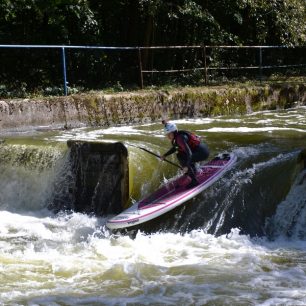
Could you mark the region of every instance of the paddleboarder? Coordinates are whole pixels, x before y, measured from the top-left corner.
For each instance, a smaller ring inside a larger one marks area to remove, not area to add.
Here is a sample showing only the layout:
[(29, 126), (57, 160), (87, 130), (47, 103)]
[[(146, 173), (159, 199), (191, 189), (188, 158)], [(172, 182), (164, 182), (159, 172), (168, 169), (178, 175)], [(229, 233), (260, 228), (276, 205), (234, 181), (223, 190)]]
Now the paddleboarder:
[(177, 152), (177, 157), (179, 162), (183, 168), (184, 173), (188, 175), (191, 179), (191, 182), (187, 186), (187, 188), (191, 188), (199, 184), (196, 178), (196, 167), (195, 163), (206, 160), (209, 155), (209, 150), (207, 145), (203, 142), (202, 142), (198, 136), (191, 132), (182, 130), (178, 130), (177, 126), (173, 123), (169, 122), (163, 120), (165, 134), (171, 142), (172, 146), (161, 158), (163, 160), (168, 156), (176, 152)]

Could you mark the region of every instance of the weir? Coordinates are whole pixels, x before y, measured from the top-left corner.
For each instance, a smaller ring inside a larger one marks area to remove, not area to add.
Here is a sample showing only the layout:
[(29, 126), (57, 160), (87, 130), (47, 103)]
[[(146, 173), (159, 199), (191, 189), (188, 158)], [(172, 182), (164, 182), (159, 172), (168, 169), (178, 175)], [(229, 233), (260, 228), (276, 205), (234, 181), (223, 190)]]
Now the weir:
[[(161, 124), (151, 124), (101, 129), (88, 128), (65, 131), (39, 131), (20, 136), (7, 137), (4, 142), (0, 142), (0, 205), (3, 210), (20, 213), (38, 211), (47, 207), (56, 213), (61, 212), (59, 216), (76, 212), (110, 218), (110, 214), (118, 214), (131, 201), (138, 200), (154, 191), (162, 184), (180, 174), (178, 170), (171, 165), (159, 161), (139, 148), (144, 147), (160, 155), (168, 148), (169, 143), (161, 134)], [(177, 121), (179, 127), (195, 131), (206, 140), (212, 151), (211, 159), (216, 153), (231, 152), (237, 156), (238, 164), (207, 190), (180, 207), (150, 224), (145, 223), (142, 229), (146, 232), (171, 231), (184, 233), (197, 229), (202, 229), (206, 232), (217, 236), (229, 232), (234, 228), (239, 228), (242, 232), (253, 236), (266, 234), (265, 224), (275, 213), (279, 204), (285, 200), (298, 176), (297, 187), (298, 192), (305, 184), (305, 170), (304, 129), (305, 107), (285, 111), (260, 113), (243, 117), (226, 117), (212, 119)], [(134, 187), (131, 193), (129, 185)], [(127, 150), (123, 143), (129, 145)]]
[(68, 141), (66, 146), (63, 142), (55, 144), (42, 141), (24, 140), (19, 144), (20, 140), (9, 140), (0, 142), (0, 207), (14, 211), (23, 211), (40, 209), (47, 206), (51, 210), (55, 212), (70, 210), (99, 216), (118, 213), (126, 206), (129, 196), (129, 181), (128, 152), (125, 146), (119, 142), (108, 143), (104, 142), (74, 141)]
[[(119, 213), (125, 208), (129, 200), (129, 185), (131, 184), (129, 176), (128, 150), (121, 142), (81, 141), (68, 140), (67, 144), (68, 148), (59, 150), (52, 147), (39, 145), (17, 145), (4, 142), (1, 144), (0, 159), (2, 172), (7, 174), (1, 177), (2, 194), (1, 199), (11, 211), (16, 208), (26, 210), (24, 202), (28, 205), (42, 207), (48, 203), (48, 208), (55, 212), (71, 210), (78, 212), (100, 216)], [(203, 227), (209, 232), (218, 235), (227, 232), (232, 228), (239, 227), (244, 232), (254, 235), (263, 235), (266, 218), (271, 217), (275, 212), (279, 203), (286, 197), (295, 178), (300, 173), (298, 186), (305, 182), (306, 149), (284, 156), (280, 156), (264, 163), (259, 163), (229, 176), (225, 181), (221, 179), (206, 193), (197, 197), (188, 204), (175, 212), (171, 212), (171, 216), (161, 218), (152, 224), (146, 224), (142, 227), (144, 231), (177, 230), (184, 232)], [(5, 186), (14, 186), (18, 192), (15, 196), (11, 189)], [(177, 212), (180, 216), (179, 222), (173, 223)], [(226, 188), (222, 187), (224, 183), (232, 190), (228, 193)], [(12, 172), (7, 172), (10, 164), (13, 168)], [(147, 180), (151, 176), (147, 173)], [(17, 182), (15, 172), (18, 176)]]
[(113, 143), (74, 141), (71, 140), (66, 143), (70, 149), (69, 160), (67, 165), (70, 179), (68, 181), (65, 175), (58, 179), (67, 185), (66, 192), (62, 192), (62, 188), (55, 188), (55, 195), (49, 208), (59, 212), (62, 208), (71, 209), (77, 212), (92, 214), (99, 216), (121, 212), (128, 200), (129, 196), (129, 173), (127, 157), (128, 157), (128, 152), (125, 146), (121, 142)]
[(306, 223), (306, 162), (306, 151), (305, 149), (301, 151), (298, 157), (301, 172), (297, 176), (290, 189), (285, 199), (278, 204), (275, 214), (268, 221), (266, 225), (266, 229), (267, 233), (270, 238), (274, 239), (281, 236), (292, 237), (296, 239), (305, 239), (306, 235), (305, 229)]

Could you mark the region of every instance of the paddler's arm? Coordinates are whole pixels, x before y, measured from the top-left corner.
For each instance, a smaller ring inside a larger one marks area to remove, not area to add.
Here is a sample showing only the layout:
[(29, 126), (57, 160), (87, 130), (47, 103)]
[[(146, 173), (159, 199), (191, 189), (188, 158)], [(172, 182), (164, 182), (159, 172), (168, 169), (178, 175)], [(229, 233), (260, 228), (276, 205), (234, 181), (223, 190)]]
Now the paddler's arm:
[(162, 160), (166, 158), (168, 156), (176, 152), (176, 147), (175, 146), (171, 146), (173, 147), (160, 157)]
[(189, 146), (186, 141), (185, 137), (183, 135), (179, 135), (176, 140), (178, 145), (181, 149), (186, 155), (186, 165), (189, 169), (191, 161), (192, 157), (192, 152)]

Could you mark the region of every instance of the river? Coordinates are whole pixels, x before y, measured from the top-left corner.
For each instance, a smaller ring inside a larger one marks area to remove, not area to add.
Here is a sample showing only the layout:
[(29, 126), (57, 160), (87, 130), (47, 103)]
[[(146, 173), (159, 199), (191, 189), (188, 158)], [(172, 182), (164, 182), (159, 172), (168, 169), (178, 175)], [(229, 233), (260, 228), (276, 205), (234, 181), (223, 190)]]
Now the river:
[(55, 213), (47, 209), (48, 205), (54, 194), (64, 182), (58, 178), (69, 176), (66, 166), (68, 151), (65, 143), (69, 139), (123, 141), (129, 147), (129, 161), (132, 179), (131, 202), (150, 192), (178, 173), (177, 169), (128, 144), (141, 145), (161, 155), (169, 148), (168, 140), (164, 137), (161, 124), (148, 124), (97, 129), (86, 127), (70, 130), (49, 130), (45, 127), (3, 135), (5, 141), (0, 146), (0, 305), (246, 305), (306, 305), (306, 171), (297, 168), (297, 161), (300, 150), (306, 146), (306, 108), (254, 113), (249, 115), (175, 120), (180, 129), (192, 130), (203, 137), (210, 147), (212, 157), (221, 152), (233, 152), (238, 158), (236, 165), (211, 187), (194, 199), (158, 220), (131, 233), (114, 233), (105, 228), (106, 216), (100, 218), (72, 212)]

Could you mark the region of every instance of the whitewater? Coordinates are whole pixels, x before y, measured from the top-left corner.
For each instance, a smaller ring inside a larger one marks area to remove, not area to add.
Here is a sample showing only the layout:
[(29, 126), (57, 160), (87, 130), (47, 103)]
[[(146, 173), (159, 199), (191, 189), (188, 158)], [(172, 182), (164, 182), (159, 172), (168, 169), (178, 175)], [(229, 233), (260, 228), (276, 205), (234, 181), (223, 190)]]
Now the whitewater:
[[(83, 128), (66, 131), (34, 132), (30, 135), (13, 135), (5, 141), (10, 145), (0, 149), (0, 305), (266, 305), (306, 305), (306, 170), (295, 167), (300, 149), (305, 146), (306, 108), (298, 108), (285, 111), (268, 111), (244, 116), (178, 120), (174, 121), (182, 128), (192, 130), (203, 136), (209, 145), (213, 154), (230, 151), (238, 156), (237, 167), (203, 194), (154, 224), (149, 231), (143, 229), (125, 233), (113, 233), (104, 226), (109, 216), (98, 217), (67, 211), (56, 213), (47, 208), (59, 174), (63, 175), (68, 152), (65, 148), (65, 140), (72, 139), (118, 141), (144, 145), (157, 153), (166, 151), (169, 145), (162, 136), (162, 125), (152, 124), (101, 129)], [(134, 190), (131, 197), (136, 200), (177, 174), (177, 170), (134, 148), (129, 148), (130, 165), (134, 174)], [(44, 146), (38, 150), (36, 144), (42, 142)], [(24, 162), (25, 153), (31, 157)]]

